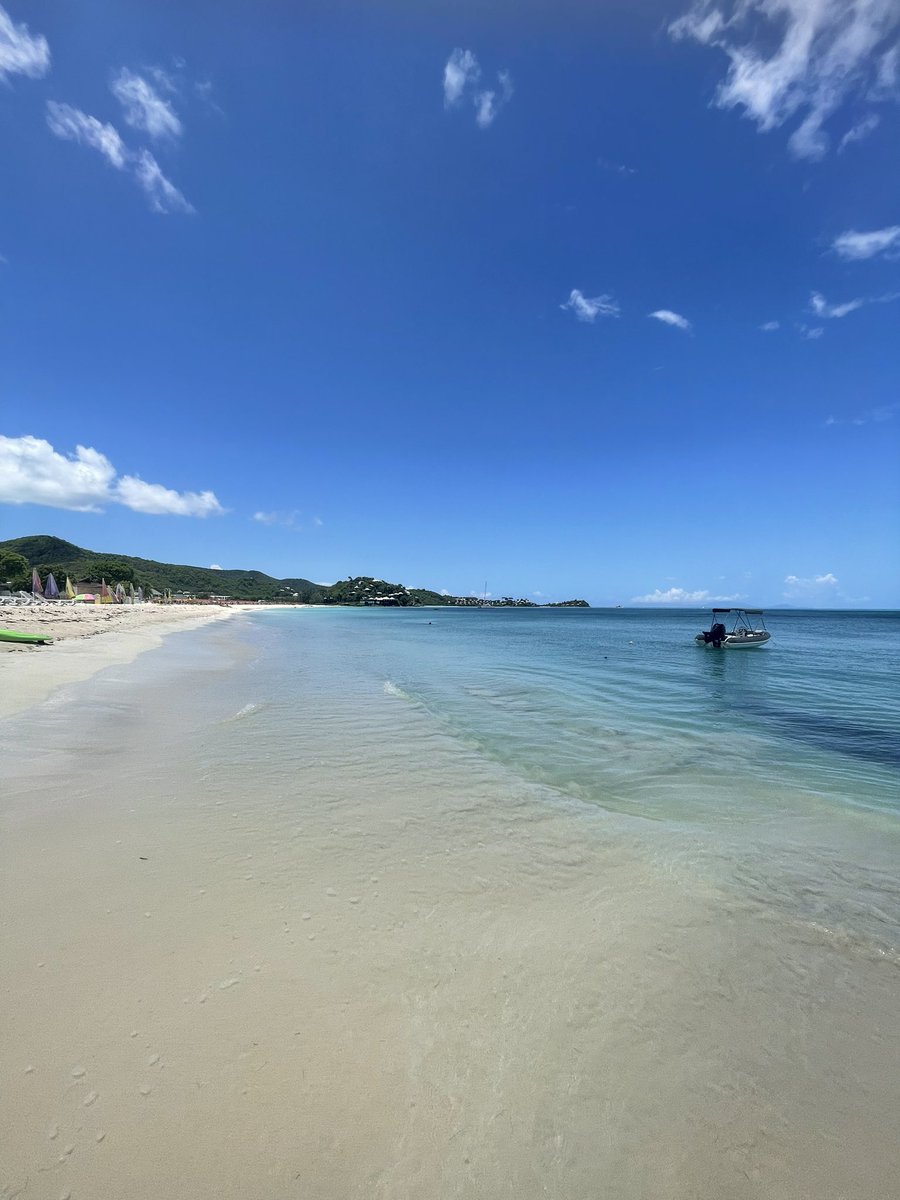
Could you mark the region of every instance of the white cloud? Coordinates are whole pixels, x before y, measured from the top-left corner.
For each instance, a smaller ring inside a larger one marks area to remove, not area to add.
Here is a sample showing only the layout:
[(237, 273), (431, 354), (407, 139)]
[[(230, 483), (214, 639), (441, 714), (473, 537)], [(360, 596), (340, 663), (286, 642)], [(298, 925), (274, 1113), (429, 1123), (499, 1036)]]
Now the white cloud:
[(721, 49), (731, 62), (726, 76), (717, 89), (716, 102), (721, 108), (739, 107), (766, 132), (799, 118), (789, 141), (790, 150), (798, 157), (820, 159), (827, 151), (829, 140), (822, 126), (851, 97), (886, 99), (896, 71), (897, 46), (893, 42), (900, 19), (900, 7), (895, 0), (695, 0), (687, 13), (668, 26), (674, 38), (689, 38)]
[(867, 301), (861, 297), (838, 305), (830, 305), (820, 293), (812, 292), (810, 302), (810, 309), (816, 316), (828, 319), (841, 318), (862, 307)]
[(810, 311), (820, 318), (829, 319), (841, 318), (869, 304), (880, 304), (893, 302), (900, 298), (900, 293), (888, 293), (881, 296), (857, 298), (842, 304), (833, 305), (828, 303), (820, 293), (814, 292), (811, 294)]
[(863, 260), (882, 254), (892, 258), (900, 252), (900, 225), (867, 232), (848, 231), (838, 236), (832, 244), (832, 249), (844, 260)]
[(11, 504), (34, 504), (80, 512), (99, 512), (105, 504), (117, 503), (136, 511), (148, 513), (198, 516), (219, 515), (224, 511), (213, 493), (180, 493), (156, 484), (149, 484), (133, 476), (117, 477), (117, 472), (107, 457), (93, 448), (77, 446), (74, 454), (68, 456), (57, 452), (49, 442), (32, 436), (13, 438), (0, 436), (0, 502)]
[(829, 572), (805, 578), (792, 574), (787, 575), (784, 581), (786, 588), (783, 594), (786, 599), (811, 598), (820, 598), (834, 594), (834, 590), (839, 582), (833, 573)]
[(661, 322), (684, 331), (690, 331), (692, 327), (690, 321), (683, 316), (670, 310), (663, 309), (651, 312), (648, 316)]
[(145, 149), (135, 153), (126, 146), (115, 127), (67, 104), (47, 101), (47, 120), (49, 128), (57, 137), (85, 145), (98, 151), (118, 170), (132, 169), (134, 177), (147, 196), (153, 210), (160, 213), (180, 212), (189, 214), (195, 211), (181, 192), (166, 178), (153, 155)]
[(173, 515), (203, 517), (223, 514), (224, 510), (212, 491), (199, 493), (191, 492), (179, 493), (162, 485), (148, 483), (137, 477), (123, 476), (118, 482), (114, 490), (114, 499), (134, 511), (156, 515)]
[[(179, 137), (182, 131), (182, 124), (171, 105), (142, 77), (123, 68), (110, 84), (110, 90), (122, 106), (124, 118), (127, 124), (136, 129), (146, 132), (153, 138)], [(168, 89), (172, 88), (171, 79), (163, 72), (158, 72), (157, 81), (165, 80)]]
[(299, 532), (306, 528), (320, 528), (324, 525), (322, 519), (317, 516), (304, 520), (300, 511), (295, 509), (290, 511), (258, 511), (254, 513), (252, 519), (261, 524), (268, 526), (278, 526), (295, 530)]
[(864, 140), (880, 125), (880, 115), (872, 113), (864, 118), (844, 134), (838, 146), (838, 153), (842, 152), (850, 144)]
[(180, 191), (166, 178), (153, 155), (148, 150), (140, 150), (135, 162), (135, 177), (147, 195), (152, 209), (160, 213), (182, 212), (191, 215), (195, 210)]
[(219, 564), (210, 564), (208, 569), (220, 571), (224, 568)]
[(568, 301), (560, 306), (561, 309), (572, 311), (578, 320), (592, 324), (598, 316), (609, 317), (618, 317), (620, 313), (620, 308), (617, 302), (608, 294), (603, 294), (592, 298), (584, 296), (580, 289), (572, 289)]
[(18, 24), (14, 22), (4, 8), (0, 5), (0, 81), (5, 82), (8, 76), (18, 74), (33, 78), (39, 78), (46, 74), (50, 67), (50, 51), (46, 38), (41, 35), (32, 35), (24, 23)]
[(444, 68), (443, 82), (444, 100), (447, 107), (455, 106), (461, 101), (464, 91), (471, 85), (475, 85), (482, 74), (476, 56), (470, 51), (456, 48), (451, 53)]
[(721, 602), (732, 602), (741, 599), (739, 595), (725, 596), (715, 596), (710, 594), (708, 590), (689, 590), (678, 587), (671, 587), (664, 591), (658, 588), (653, 592), (646, 595), (631, 598), (631, 603), (648, 604), (687, 604)]
[(490, 127), (503, 107), (508, 103), (513, 94), (513, 82), (507, 70), (498, 71), (498, 88), (477, 90), (482, 76), (480, 65), (473, 51), (456, 48), (451, 53), (444, 68), (443, 79), (444, 103), (446, 108), (458, 107), (467, 96), (472, 101), (476, 112), (476, 122), (483, 130)]
[(772, 332), (777, 331), (780, 327), (780, 323), (776, 320), (766, 322), (760, 326), (760, 330), (766, 332)]
[(476, 123), (483, 129), (488, 128), (493, 122), (501, 109), (506, 105), (513, 95), (513, 86), (508, 71), (499, 71), (498, 78), (500, 89), (499, 97), (495, 90), (486, 90), (478, 93), (474, 99), (476, 110)]
[(47, 122), (50, 129), (57, 137), (82, 144), (99, 151), (113, 167), (122, 171), (128, 163), (130, 155), (116, 128), (67, 104), (47, 101)]
[(626, 164), (619, 163), (600, 157), (597, 161), (597, 165), (604, 170), (616, 174), (627, 177), (637, 173), (637, 169)]
[(807, 340), (818, 340), (824, 335), (824, 327), (810, 327), (804, 324), (802, 324), (797, 327), (801, 335)]

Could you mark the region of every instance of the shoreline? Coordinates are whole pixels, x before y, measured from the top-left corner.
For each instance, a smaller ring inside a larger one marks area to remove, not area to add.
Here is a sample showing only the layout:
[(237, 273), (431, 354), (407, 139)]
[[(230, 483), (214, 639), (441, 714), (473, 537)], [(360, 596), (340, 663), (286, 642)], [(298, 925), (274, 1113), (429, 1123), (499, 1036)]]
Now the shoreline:
[(196, 629), (233, 616), (281, 606), (249, 604), (245, 605), (164, 607), (155, 605), (68, 607), (57, 609), (41, 607), (8, 608), (0, 611), (0, 625), (26, 632), (39, 632), (54, 640), (52, 645), (0, 644), (0, 720), (16, 715), (46, 700), (61, 688), (71, 684), (84, 682), (108, 667), (130, 663), (142, 654), (159, 646), (168, 634)]

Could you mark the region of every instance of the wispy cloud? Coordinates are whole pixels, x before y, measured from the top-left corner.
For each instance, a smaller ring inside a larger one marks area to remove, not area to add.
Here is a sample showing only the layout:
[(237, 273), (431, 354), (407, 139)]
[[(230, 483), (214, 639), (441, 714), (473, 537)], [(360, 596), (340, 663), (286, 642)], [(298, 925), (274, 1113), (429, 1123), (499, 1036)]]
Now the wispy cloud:
[(631, 176), (637, 173), (637, 168), (600, 157), (597, 160), (597, 165), (605, 171), (625, 177)]
[(632, 597), (630, 603), (641, 604), (686, 604), (728, 602), (733, 602), (742, 598), (738, 595), (723, 596), (711, 594), (707, 589), (690, 590), (679, 587), (671, 587), (665, 590), (657, 588), (654, 592), (645, 595)]
[(847, 231), (838, 236), (832, 244), (832, 249), (844, 260), (863, 260), (878, 256), (895, 257), (900, 253), (900, 224), (878, 230), (865, 232)]
[(219, 564), (210, 564), (208, 569), (220, 571), (224, 568)]
[(780, 322), (776, 320), (772, 320), (764, 323), (759, 327), (762, 332), (772, 332), (777, 331), (780, 327)]
[(15, 23), (5, 9), (0, 5), (0, 82), (5, 82), (9, 76), (19, 74), (32, 78), (40, 78), (49, 71), (51, 58), (48, 42), (44, 36), (31, 34), (26, 23)]
[(860, 297), (841, 304), (829, 304), (821, 293), (813, 292), (810, 301), (810, 311), (818, 317), (826, 319), (839, 319), (867, 305), (890, 303), (900, 299), (900, 293), (888, 293), (880, 296)]
[(47, 122), (50, 129), (57, 137), (85, 145), (100, 152), (111, 165), (120, 171), (130, 169), (136, 180), (147, 196), (153, 210), (160, 213), (193, 213), (194, 209), (180, 191), (166, 178), (153, 155), (146, 148), (134, 153), (127, 147), (115, 127), (67, 104), (47, 101)]
[(587, 297), (578, 289), (572, 289), (568, 300), (559, 308), (572, 311), (578, 320), (592, 324), (598, 316), (605, 317), (619, 317), (621, 308), (611, 295), (605, 294), (594, 297)]
[(47, 100), (47, 122), (51, 131), (57, 137), (85, 145), (100, 152), (112, 166), (123, 171), (131, 155), (115, 127), (66, 104)]
[(810, 311), (819, 317), (828, 319), (841, 318), (861, 308), (867, 301), (862, 298), (857, 298), (842, 304), (829, 304), (821, 293), (812, 292), (810, 302)]
[(305, 520), (299, 510), (291, 510), (289, 511), (257, 511), (252, 515), (252, 520), (265, 526), (272, 527), (276, 526), (294, 530), (300, 532), (305, 529), (315, 529), (323, 527), (323, 520), (318, 516), (313, 516)]
[(649, 317), (658, 321), (686, 332), (689, 332), (692, 328), (691, 322), (683, 316), (671, 310), (661, 309), (652, 312), (648, 314)]
[(0, 436), (0, 502), (11, 504), (34, 504), (73, 511), (100, 512), (106, 504), (119, 504), (141, 513), (203, 517), (222, 514), (224, 510), (213, 492), (180, 492), (128, 475), (120, 476), (107, 457), (93, 448), (77, 446), (74, 454), (66, 455), (57, 452), (48, 441), (31, 436), (12, 438)]
[[(178, 138), (182, 132), (182, 124), (170, 103), (161, 97), (152, 85), (140, 76), (123, 67), (111, 81), (110, 89), (122, 107), (125, 122), (133, 128), (147, 133), (151, 138)], [(169, 90), (173, 87), (171, 79), (165, 72), (157, 71), (157, 82), (165, 80)]]
[(798, 324), (797, 329), (803, 338), (807, 340), (818, 340), (824, 335), (824, 328), (820, 326), (815, 326), (811, 327), (805, 324)]
[(468, 100), (474, 105), (476, 123), (482, 130), (490, 127), (503, 107), (508, 103), (513, 94), (513, 84), (509, 71), (501, 70), (497, 73), (497, 88), (479, 88), (483, 72), (473, 51), (456, 48), (451, 53), (445, 65), (443, 75), (444, 108), (454, 108)]
[(720, 48), (731, 62), (727, 74), (717, 89), (715, 103), (724, 108), (738, 107), (765, 132), (799, 118), (788, 144), (793, 154), (800, 158), (819, 159), (827, 152), (829, 140), (822, 126), (849, 98), (887, 98), (897, 62), (896, 30), (900, 24), (900, 7), (895, 0), (695, 0), (687, 13), (668, 26), (672, 36)]
[(134, 168), (135, 177), (147, 195), (153, 210), (160, 213), (180, 212), (190, 214), (196, 211), (179, 190), (166, 178), (153, 155), (148, 150), (142, 150), (137, 155)]
[(830, 415), (825, 422), (826, 426), (850, 425), (859, 427), (874, 423), (879, 424), (892, 420), (900, 411), (900, 402), (895, 402), (884, 405), (880, 405), (866, 411), (861, 415), (850, 418), (841, 418)]
[(865, 117), (844, 134), (838, 146), (838, 153), (842, 153), (848, 145), (862, 141), (872, 134), (880, 123), (880, 115), (872, 113)]

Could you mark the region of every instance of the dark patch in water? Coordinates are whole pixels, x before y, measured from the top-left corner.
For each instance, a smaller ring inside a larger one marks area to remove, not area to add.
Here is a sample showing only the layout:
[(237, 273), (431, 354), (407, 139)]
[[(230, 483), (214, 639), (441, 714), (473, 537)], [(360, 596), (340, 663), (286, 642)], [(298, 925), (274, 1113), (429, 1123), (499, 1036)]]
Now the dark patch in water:
[(749, 709), (779, 731), (811, 745), (892, 767), (900, 767), (900, 735), (887, 730), (877, 729), (826, 716), (800, 712), (796, 710), (782, 710), (744, 703), (744, 708)]

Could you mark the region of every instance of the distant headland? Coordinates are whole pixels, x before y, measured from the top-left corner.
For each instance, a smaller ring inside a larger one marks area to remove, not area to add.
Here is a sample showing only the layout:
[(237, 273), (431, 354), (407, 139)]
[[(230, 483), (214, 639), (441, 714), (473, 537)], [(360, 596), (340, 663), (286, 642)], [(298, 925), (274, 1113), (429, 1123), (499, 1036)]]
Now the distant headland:
[(581, 598), (541, 606), (528, 599), (505, 597), (499, 599), (449, 595), (429, 589), (408, 587), (367, 576), (351, 577), (326, 586), (303, 578), (277, 579), (257, 570), (223, 570), (205, 567), (162, 563), (132, 556), (88, 550), (51, 535), (32, 535), (0, 542), (0, 588), (29, 590), (34, 567), (42, 576), (51, 571), (58, 580), (69, 576), (74, 583), (134, 584), (152, 599), (170, 595), (177, 600), (256, 601), (303, 604), (396, 607), (437, 606), (481, 607), (591, 607)]

